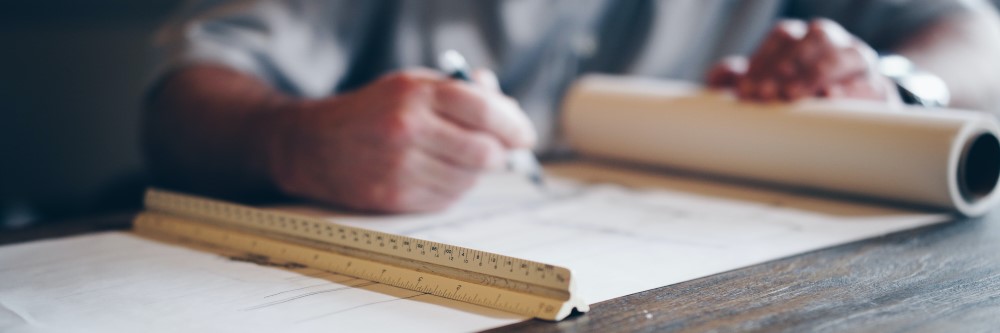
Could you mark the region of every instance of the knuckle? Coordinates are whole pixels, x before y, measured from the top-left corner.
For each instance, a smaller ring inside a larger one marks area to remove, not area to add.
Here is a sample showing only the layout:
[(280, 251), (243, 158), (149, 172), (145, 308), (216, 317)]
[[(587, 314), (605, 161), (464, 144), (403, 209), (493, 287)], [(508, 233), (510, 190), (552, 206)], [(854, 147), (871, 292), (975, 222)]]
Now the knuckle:
[(404, 71), (390, 74), (383, 81), (389, 91), (389, 95), (404, 97), (411, 96), (420, 93), (423, 89), (423, 81), (417, 74)]
[(771, 33), (771, 36), (777, 39), (785, 41), (801, 39), (805, 34), (807, 30), (807, 25), (804, 21), (795, 19), (787, 19), (781, 21), (777, 24), (776, 24)]
[(810, 22), (808, 28), (810, 36), (815, 36), (816, 41), (818, 42), (831, 47), (837, 47), (844, 48), (849, 47), (853, 40), (853, 36), (839, 24), (829, 19), (823, 18), (818, 18)]
[(411, 113), (407, 107), (401, 107), (389, 113), (383, 119), (380, 125), (382, 133), (388, 138), (390, 142), (397, 144), (405, 144), (414, 141), (417, 135), (419, 125), (415, 118)]

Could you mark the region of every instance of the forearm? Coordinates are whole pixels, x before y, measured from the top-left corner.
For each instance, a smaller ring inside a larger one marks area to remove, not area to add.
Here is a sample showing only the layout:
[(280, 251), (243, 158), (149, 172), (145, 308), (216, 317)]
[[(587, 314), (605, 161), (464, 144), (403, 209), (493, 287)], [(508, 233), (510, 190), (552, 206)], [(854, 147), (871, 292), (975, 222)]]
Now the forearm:
[(179, 71), (165, 79), (151, 94), (147, 101), (144, 125), (144, 141), (149, 168), (160, 185), (208, 194), (241, 199), (257, 198), (275, 193), (274, 186), (270, 176), (270, 158), (280, 132), (286, 122), (287, 114), (297, 101), (276, 91), (251, 76), (220, 67), (206, 66), (193, 66)]
[(951, 15), (932, 24), (894, 48), (895, 52), (905, 56), (922, 68), (942, 78), (948, 86), (952, 95), (951, 106), (955, 107), (989, 111), (1000, 115), (1000, 61), (1000, 23), (995, 12), (989, 8), (983, 8), (978, 11)]

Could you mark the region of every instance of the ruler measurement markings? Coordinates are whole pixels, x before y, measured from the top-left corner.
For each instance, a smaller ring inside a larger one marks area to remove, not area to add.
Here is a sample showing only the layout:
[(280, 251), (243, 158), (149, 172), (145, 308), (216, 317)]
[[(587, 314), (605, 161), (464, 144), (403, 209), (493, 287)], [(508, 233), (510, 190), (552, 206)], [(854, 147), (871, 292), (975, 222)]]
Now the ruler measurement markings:
[[(274, 213), (226, 203), (217, 202), (207, 199), (193, 199), (182, 196), (161, 191), (150, 191), (149, 196), (155, 200), (147, 200), (153, 202), (155, 206), (167, 206), (168, 212), (172, 208), (179, 208), (193, 215), (205, 215), (206, 212), (214, 212), (227, 211), (232, 213), (219, 215), (217, 212), (214, 216), (210, 214), (210, 218), (222, 219), (228, 222), (235, 222), (239, 223), (244, 221), (233, 221), (235, 216), (250, 216), (256, 223), (265, 219), (272, 222), (273, 226), (270, 227), (264, 226), (273, 231), (288, 231), (294, 234), (302, 235), (297, 228), (289, 228), (289, 221), (298, 221), (307, 218), (301, 217), (290, 217)], [(443, 244), (432, 242), (417, 242), (418, 248), (423, 248), (423, 251), (407, 251), (411, 253), (419, 254), (428, 261), (452, 267), (477, 271), (474, 265), (462, 265), (466, 262), (456, 262), (449, 260), (433, 260), (436, 259), (442, 259), (440, 255), (428, 257), (428, 249), (433, 246), (441, 247)], [(568, 286), (567, 281), (544, 279), (537, 277), (531, 281), (524, 281), (526, 282), (540, 284), (552, 287), (564, 288)], [(362, 245), (361, 240), (364, 236), (359, 236), (358, 229), (350, 227), (338, 226), (341, 230), (350, 231), (355, 237), (354, 243)], [(514, 274), (506, 274), (506, 278), (520, 279), (516, 273), (512, 269), (508, 268), (505, 272)], [(379, 232), (367, 231), (369, 237), (374, 234), (381, 234), (383, 237), (391, 235)], [(491, 254), (495, 257), (504, 257), (499, 260), (515, 260), (512, 258)], [(323, 221), (315, 223), (325, 225), (333, 223)], [(310, 233), (305, 237), (315, 239), (315, 235)], [(400, 251), (379, 251), (383, 253), (389, 252), (390, 253), (394, 252), (398, 255)], [(322, 237), (333, 242), (338, 240), (327, 237)], [(407, 256), (403, 253), (402, 257), (408, 257), (412, 259), (417, 259), (412, 256)], [(363, 245), (363, 249), (372, 249)], [(455, 265), (445, 264), (450, 261)], [(255, 217), (265, 217), (263, 219)], [(532, 264), (541, 264), (537, 263), (532, 262)], [(197, 208), (193, 210), (190, 208)], [(431, 251), (437, 253), (437, 251)]]

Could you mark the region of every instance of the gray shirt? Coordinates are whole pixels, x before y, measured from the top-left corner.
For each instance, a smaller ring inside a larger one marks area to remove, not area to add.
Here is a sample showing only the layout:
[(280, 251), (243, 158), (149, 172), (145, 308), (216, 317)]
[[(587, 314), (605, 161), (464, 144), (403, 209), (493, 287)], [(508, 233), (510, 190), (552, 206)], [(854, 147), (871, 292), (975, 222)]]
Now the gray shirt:
[(230, 1), (194, 0), (158, 33), (155, 43), (162, 56), (161, 75), (192, 63), (221, 64), (254, 75), (275, 88), (295, 96), (318, 98), (354, 89), (390, 71), (417, 66), (432, 67), (438, 54), (450, 48), (462, 52), (473, 66), (489, 68), (497, 72), (504, 91), (518, 100), (538, 129), (542, 148), (552, 144), (557, 137), (557, 111), (562, 94), (574, 77), (587, 72), (632, 74), (701, 81), (706, 70), (724, 55), (751, 53), (777, 20), (784, 17), (804, 18), (829, 17), (878, 49), (885, 49), (941, 16), (957, 10), (967, 10), (962, 0), (675, 0), (503, 0), (481, 1), (459, 0), (282, 0)]

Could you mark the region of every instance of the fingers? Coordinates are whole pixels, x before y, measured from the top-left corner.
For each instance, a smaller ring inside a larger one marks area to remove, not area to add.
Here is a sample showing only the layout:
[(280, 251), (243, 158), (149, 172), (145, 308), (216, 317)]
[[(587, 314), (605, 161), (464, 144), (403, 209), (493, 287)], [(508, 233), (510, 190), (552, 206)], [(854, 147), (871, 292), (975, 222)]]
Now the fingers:
[(798, 46), (797, 62), (801, 73), (799, 80), (789, 87), (795, 89), (787, 91), (789, 98), (794, 99), (804, 97), (808, 94), (815, 94), (836, 84), (854, 77), (863, 76), (868, 73), (870, 64), (862, 56), (862, 48), (868, 46), (857, 40), (839, 25), (831, 21), (823, 19), (818, 19), (810, 23), (809, 31)]
[(740, 82), (737, 93), (742, 99), (771, 100), (778, 98), (779, 87), (786, 76), (794, 76), (795, 69), (788, 59), (794, 59), (795, 47), (806, 33), (806, 24), (798, 20), (785, 20), (778, 23), (749, 61), (749, 65), (746, 77)]
[(462, 169), (477, 171), (499, 168), (504, 164), (506, 150), (500, 141), (489, 134), (464, 128), (435, 114), (428, 114), (424, 124), (423, 135), (418, 136), (417, 147), (432, 156)]
[(500, 86), (499, 79), (493, 71), (487, 69), (479, 68), (472, 73), (473, 79), (475, 83), (492, 91), (499, 92), (501, 91)]
[(477, 172), (457, 167), (419, 150), (414, 150), (407, 157), (407, 165), (400, 177), (399, 192), (395, 199), (394, 206), (405, 211), (425, 211), (438, 210), (448, 206), (459, 198), (466, 191), (473, 186), (478, 176)]
[[(533, 146), (537, 139), (537, 135), (531, 123), (516, 101), (502, 94), (495, 74), (487, 70), (478, 70), (473, 74), (476, 84), (450, 79), (435, 71), (424, 69), (413, 69), (387, 75), (376, 84), (390, 86), (388, 99), (414, 97), (421, 103), (445, 118), (469, 130), (480, 131), (496, 137), (506, 148), (525, 148)], [(429, 99), (424, 98), (424, 92), (432, 92)]]
[(533, 143), (533, 129), (516, 102), (500, 93), (495, 75), (485, 70), (474, 74), (478, 83), (471, 84), (450, 79), (438, 72), (423, 68), (388, 74), (361, 89), (334, 97), (296, 113), (301, 122), (297, 127), (295, 141), (282, 145), (296, 148), (282, 155), (293, 162), (285, 169), (279, 187), (290, 194), (357, 209), (384, 212), (409, 212), (442, 209), (455, 201), (472, 186), (481, 171), (503, 165), (508, 148)]
[(707, 83), (710, 87), (719, 88), (724, 88), (735, 87), (741, 77), (747, 74), (748, 61), (745, 57), (737, 56), (729, 56), (716, 63), (709, 72), (707, 76)]
[(437, 84), (433, 109), (442, 116), (468, 129), (485, 132), (496, 137), (508, 148), (520, 148), (533, 146), (537, 138), (533, 126), (516, 101), (495, 91), (491, 91), (486, 88), (452, 81), (448, 81)]
[[(497, 133), (503, 133), (504, 126), (519, 126), (515, 124), (504, 124), (511, 119), (502, 119), (510, 105), (493, 106), (489, 99), (499, 95), (484, 90), (499, 91), (499, 86), (494, 75), (488, 71), (477, 71), (474, 76), (480, 86), (447, 80), (436, 83), (434, 108), (446, 112), (431, 112), (419, 114), (419, 121), (414, 138), (414, 148), (406, 154), (404, 165), (399, 174), (398, 186), (394, 186), (394, 195), (386, 210), (413, 212), (441, 210), (460, 198), (463, 193), (473, 186), (481, 171), (502, 167), (507, 151)], [(460, 123), (451, 117), (459, 118), (466, 123)]]
[(420, 67), (416, 67), (388, 74), (381, 77), (379, 81), (394, 80), (408, 80), (414, 82), (433, 82), (447, 79), (447, 77), (441, 72), (426, 68)]
[(846, 79), (824, 88), (819, 93), (819, 97), (830, 98), (842, 98), (861, 99), (878, 100), (885, 101), (890, 107), (899, 107), (904, 105), (901, 98), (896, 91), (895, 84), (889, 79), (880, 75), (874, 76), (857, 76)]
[(869, 46), (852, 35), (837, 23), (827, 19), (816, 19), (807, 24), (801, 21), (783, 21), (771, 32), (751, 59), (745, 76), (737, 78), (737, 95), (743, 99), (763, 101), (784, 100), (794, 100), (812, 96), (829, 97), (851, 97), (870, 98), (877, 95), (881, 99), (886, 98), (874, 68), (877, 55)]

